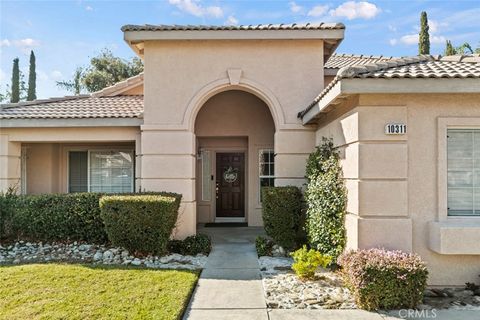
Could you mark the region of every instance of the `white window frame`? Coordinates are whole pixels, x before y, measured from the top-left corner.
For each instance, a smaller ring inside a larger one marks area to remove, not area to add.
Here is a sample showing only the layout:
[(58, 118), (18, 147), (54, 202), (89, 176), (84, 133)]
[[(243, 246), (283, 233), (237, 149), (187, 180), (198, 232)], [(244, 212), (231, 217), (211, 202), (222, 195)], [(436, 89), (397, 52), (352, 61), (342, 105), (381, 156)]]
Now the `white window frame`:
[(261, 203), (261, 187), (262, 189), (261, 183), (261, 179), (264, 178), (273, 178), (275, 181), (275, 174), (273, 175), (261, 175), (260, 173), (262, 164), (273, 164), (274, 168), (274, 172), (276, 172), (275, 164), (275, 160), (272, 162), (263, 162), (259, 159), (261, 159), (261, 155), (266, 152), (270, 152), (275, 158), (274, 149), (272, 148), (261, 148), (263, 149), (259, 149), (258, 154), (258, 183), (258, 203), (262, 204)]
[(449, 129), (480, 130), (480, 117), (463, 118), (453, 117), (439, 117), (437, 121), (437, 139), (438, 143), (437, 148), (437, 186), (438, 216), (438, 221), (459, 221), (472, 220), (476, 223), (480, 222), (480, 216), (470, 215), (461, 216), (461, 215), (448, 216), (448, 183), (447, 140), (447, 134)]
[(117, 149), (118, 148), (112, 149), (105, 148), (97, 149), (78, 149), (74, 148), (76, 149), (71, 149), (67, 150), (67, 159), (66, 157), (67, 165), (67, 193), (69, 193), (70, 187), (70, 178), (69, 180), (70, 165), (69, 156), (70, 152), (87, 152), (87, 192), (91, 192), (90, 181), (90, 152), (128, 152), (132, 153), (132, 186), (130, 192), (134, 193), (135, 187), (135, 165), (136, 157), (134, 149), (125, 149), (127, 148)]

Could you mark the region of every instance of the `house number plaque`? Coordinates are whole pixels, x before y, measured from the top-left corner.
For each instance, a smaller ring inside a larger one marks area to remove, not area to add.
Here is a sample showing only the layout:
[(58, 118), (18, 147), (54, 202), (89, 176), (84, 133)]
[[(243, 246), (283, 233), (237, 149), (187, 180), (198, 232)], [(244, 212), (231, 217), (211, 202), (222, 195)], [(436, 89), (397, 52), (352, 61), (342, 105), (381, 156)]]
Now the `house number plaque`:
[(389, 123), (385, 125), (385, 134), (390, 135), (403, 135), (407, 133), (407, 125), (402, 123)]

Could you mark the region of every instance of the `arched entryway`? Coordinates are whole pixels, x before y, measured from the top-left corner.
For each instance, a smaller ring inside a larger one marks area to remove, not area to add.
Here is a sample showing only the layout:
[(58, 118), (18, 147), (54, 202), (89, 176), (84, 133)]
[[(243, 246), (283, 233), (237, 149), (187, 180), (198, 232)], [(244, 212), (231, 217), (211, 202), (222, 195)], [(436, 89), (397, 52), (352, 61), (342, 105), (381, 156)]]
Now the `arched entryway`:
[(197, 160), (196, 165), (196, 178), (197, 222), (202, 223), (208, 222), (247, 221), (249, 226), (262, 225), (261, 213), (260, 192), (260, 185), (272, 185), (274, 180), (274, 143), (275, 125), (269, 108), (264, 101), (251, 93), (239, 90), (227, 90), (219, 93), (209, 98), (203, 105), (196, 116), (194, 130), (196, 137)]

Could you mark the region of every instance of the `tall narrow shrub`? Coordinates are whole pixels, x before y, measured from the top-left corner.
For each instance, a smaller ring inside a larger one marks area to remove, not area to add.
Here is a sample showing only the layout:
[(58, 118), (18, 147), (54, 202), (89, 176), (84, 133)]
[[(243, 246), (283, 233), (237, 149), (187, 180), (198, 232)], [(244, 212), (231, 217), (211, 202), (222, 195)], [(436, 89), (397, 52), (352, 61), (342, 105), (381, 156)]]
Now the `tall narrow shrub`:
[(12, 75), (11, 92), (11, 103), (15, 103), (19, 102), (20, 98), (20, 77), (19, 62), (19, 58), (15, 58), (13, 61)]
[(27, 101), (31, 101), (36, 99), (36, 60), (34, 52), (33, 53), (33, 49), (30, 54), (29, 76), (28, 82), (28, 86)]
[(430, 54), (430, 45), (429, 28), (427, 15), (428, 14), (424, 11), (421, 12), (420, 22), (419, 43), (419, 54), (421, 55), (426, 54)]
[(308, 183), (305, 194), (305, 199), (307, 203), (306, 228), (309, 245), (324, 254), (331, 256), (334, 262), (343, 251), (346, 243), (345, 221), (347, 197), (346, 190), (343, 179), (343, 173), (340, 164), (338, 151), (335, 149), (332, 141), (324, 137), (323, 144), (316, 149), (309, 157), (306, 170)]

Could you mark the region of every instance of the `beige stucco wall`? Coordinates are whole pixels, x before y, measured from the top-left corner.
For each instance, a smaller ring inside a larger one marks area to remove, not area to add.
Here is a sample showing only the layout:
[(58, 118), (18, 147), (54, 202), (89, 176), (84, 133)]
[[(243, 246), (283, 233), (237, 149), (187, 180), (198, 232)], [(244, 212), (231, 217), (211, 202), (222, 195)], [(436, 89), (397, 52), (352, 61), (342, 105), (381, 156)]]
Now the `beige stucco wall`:
[[(480, 240), (471, 229), (472, 225), (479, 225), (478, 217), (464, 220), (462, 225), (470, 225), (470, 229), (454, 228), (448, 229), (450, 233), (443, 236), (450, 254), (440, 254), (435, 243), (438, 239), (430, 234), (436, 230), (431, 224), (446, 217), (446, 213), (439, 207), (439, 190), (437, 175), (447, 174), (438, 170), (438, 159), (444, 155), (445, 150), (438, 150), (438, 118), (461, 118), (468, 119), (479, 117), (477, 127), (480, 127), (480, 94), (461, 95), (431, 94), (411, 95), (365, 95), (352, 97), (320, 122), (316, 140), (319, 145), (322, 136), (333, 137), (336, 144), (340, 147), (345, 178), (348, 190), (347, 243), (348, 248), (364, 248), (382, 246), (391, 249), (400, 249), (419, 253), (428, 264), (430, 272), (429, 284), (434, 285), (461, 285), (468, 281), (472, 282), (477, 280), (480, 266), (480, 255), (465, 254), (469, 248), (477, 247)], [(407, 123), (407, 134), (395, 136), (384, 134), (384, 126), (388, 123)], [(448, 219), (442, 223), (453, 223)], [(453, 237), (452, 232), (458, 232)]]
[[(236, 151), (245, 152), (245, 166), (247, 174), (245, 195), (246, 201), (246, 216), (248, 224), (254, 226), (262, 225), (261, 210), (259, 195), (259, 177), (258, 157), (260, 149), (273, 149), (275, 128), (272, 117), (268, 108), (262, 100), (252, 94), (241, 91), (227, 91), (218, 94), (207, 101), (198, 114), (195, 123), (195, 133), (198, 140), (198, 148), (211, 151), (212, 170), (211, 174), (215, 176), (215, 152), (221, 152)], [(215, 199), (209, 202), (201, 201), (200, 192), (200, 179), (197, 179), (197, 201), (200, 212), (198, 212), (198, 222), (212, 222), (215, 217)], [(197, 177), (201, 177), (201, 164), (199, 160), (197, 164), (198, 171)]]
[[(208, 99), (223, 91), (240, 90), (254, 94), (265, 102), (272, 116), (275, 125), (274, 146), (276, 154), (276, 185), (294, 184), (303, 185), (305, 160), (314, 145), (314, 129), (303, 127), (296, 114), (309, 104), (323, 86), (323, 42), (319, 40), (261, 40), (230, 41), (145, 41), (144, 57), (145, 67), (144, 79), (145, 107), (141, 141), (142, 149), (141, 163), (142, 167), (141, 187), (148, 190), (169, 190), (182, 193), (186, 209), (183, 214), (183, 222), (180, 226), (178, 236), (185, 236), (196, 232), (196, 193), (195, 188), (197, 141), (194, 127), (197, 115)], [(249, 224), (259, 225), (258, 218), (249, 217)], [(211, 134), (228, 137), (228, 132), (216, 132)], [(257, 198), (250, 199), (253, 190), (249, 191), (249, 204)]]

